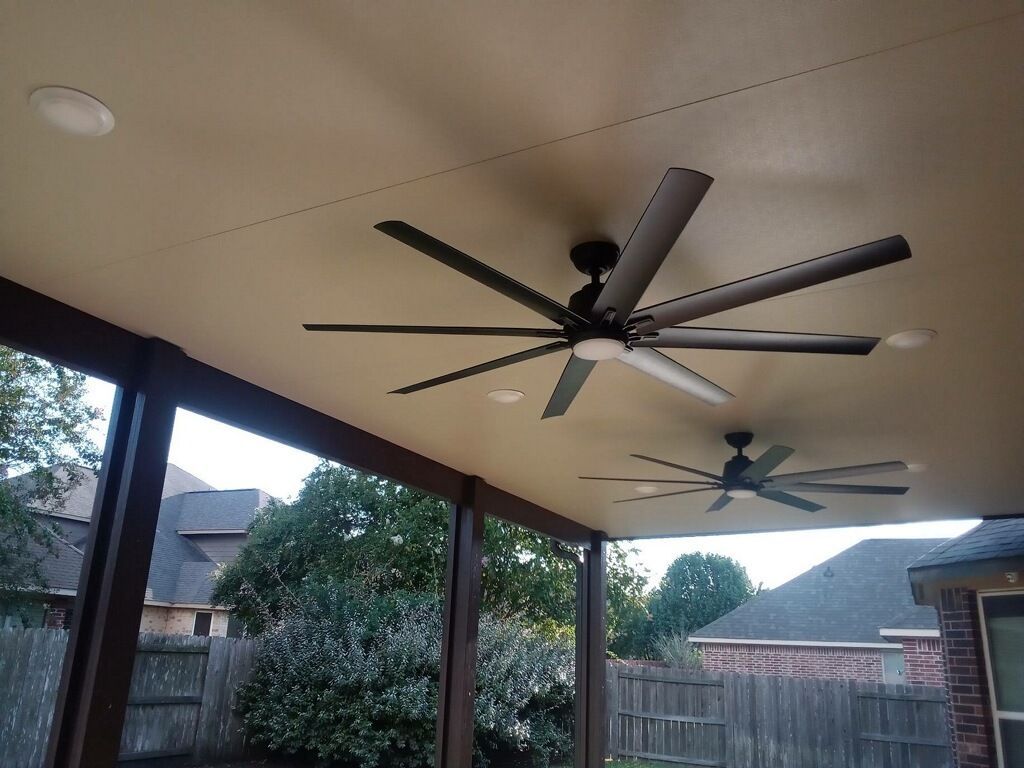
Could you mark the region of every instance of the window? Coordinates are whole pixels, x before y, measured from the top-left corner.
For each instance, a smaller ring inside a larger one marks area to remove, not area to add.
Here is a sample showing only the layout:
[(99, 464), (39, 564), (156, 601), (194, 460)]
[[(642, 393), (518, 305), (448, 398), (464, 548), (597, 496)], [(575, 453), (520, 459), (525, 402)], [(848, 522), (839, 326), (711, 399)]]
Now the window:
[(192, 636), (209, 636), (212, 622), (212, 612), (202, 611), (196, 611), (194, 621)]
[(980, 594), (981, 614), (984, 629), (985, 655), (995, 720), (997, 752), (1001, 768), (1024, 768), (1024, 592)]

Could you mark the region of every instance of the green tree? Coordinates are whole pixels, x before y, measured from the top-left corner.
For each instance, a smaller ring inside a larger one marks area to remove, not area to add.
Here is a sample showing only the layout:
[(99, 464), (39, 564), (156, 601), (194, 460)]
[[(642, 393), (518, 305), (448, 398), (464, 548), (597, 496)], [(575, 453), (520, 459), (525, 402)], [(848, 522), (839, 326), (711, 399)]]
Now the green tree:
[(52, 554), (54, 530), (41, 522), (31, 511), (32, 507), (57, 507), (69, 491), (80, 482), (84, 472), (98, 465), (101, 457), (89, 434), (93, 424), (102, 414), (86, 402), (86, 379), (84, 375), (47, 362), (39, 358), (0, 346), (0, 604), (17, 605), (26, 591), (45, 589), (46, 585), (39, 568), (42, 559)]
[[(250, 631), (258, 632), (282, 614), (295, 608), (315, 585), (354, 585), (377, 594), (404, 592), (443, 595), (449, 518), (448, 503), (396, 483), (324, 462), (311, 473), (293, 504), (273, 503), (251, 524), (249, 541), (234, 563), (223, 568), (216, 580), (214, 600), (233, 609)], [(483, 551), (483, 608), (497, 617), (516, 617), (534, 623), (548, 621), (564, 626), (573, 624), (575, 607), (575, 571), (572, 563), (552, 553), (549, 539), (518, 526), (487, 518)], [(612, 544), (609, 549), (609, 626), (612, 632), (628, 623), (627, 617), (642, 610), (646, 578), (629, 565), (625, 548)]]
[(659, 585), (650, 598), (650, 609), (654, 632), (657, 637), (699, 629), (734, 609), (754, 595), (755, 591), (745, 569), (735, 559), (715, 554), (689, 553), (680, 556), (670, 565)]

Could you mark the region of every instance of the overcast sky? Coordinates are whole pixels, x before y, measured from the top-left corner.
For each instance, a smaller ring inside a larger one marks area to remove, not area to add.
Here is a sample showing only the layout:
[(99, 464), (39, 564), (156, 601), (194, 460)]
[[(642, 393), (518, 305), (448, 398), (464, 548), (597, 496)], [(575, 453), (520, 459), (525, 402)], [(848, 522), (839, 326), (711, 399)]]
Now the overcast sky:
[[(962, 533), (979, 522), (972, 520), (752, 534), (693, 537), (637, 541), (632, 544), (637, 550), (633, 561), (648, 571), (654, 585), (675, 558), (686, 552), (701, 551), (731, 556), (745, 566), (753, 582), (772, 588), (860, 541), (869, 538), (948, 538)], [(318, 457), (179, 409), (168, 460), (219, 489), (258, 487), (278, 498), (291, 499), (296, 495), (304, 479), (317, 463)], [(89, 379), (89, 400), (108, 416), (114, 389), (109, 383)], [(105, 427), (96, 433), (99, 441), (105, 433)]]

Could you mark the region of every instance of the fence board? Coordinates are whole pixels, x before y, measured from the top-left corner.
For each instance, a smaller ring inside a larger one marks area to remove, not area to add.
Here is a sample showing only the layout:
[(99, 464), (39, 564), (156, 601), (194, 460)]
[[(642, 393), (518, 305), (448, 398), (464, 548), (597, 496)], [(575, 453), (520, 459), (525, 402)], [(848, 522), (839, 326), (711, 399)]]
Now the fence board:
[(658, 667), (620, 667), (609, 663), (609, 752), (614, 756), (626, 756), (686, 765), (737, 768), (949, 768), (952, 764), (946, 727), (944, 690), (936, 688), (851, 681), (714, 673), (697, 674)]
[[(194, 760), (243, 758), (249, 756), (241, 728), (241, 720), (233, 708), (235, 691), (250, 671), (256, 647), (254, 640), (142, 634), (139, 639), (122, 738), (120, 762), (131, 763), (140, 760), (174, 756), (191, 756)], [(4, 629), (0, 631), (0, 765), (4, 768), (39, 768), (43, 763), (68, 634), (62, 630), (34, 629)]]

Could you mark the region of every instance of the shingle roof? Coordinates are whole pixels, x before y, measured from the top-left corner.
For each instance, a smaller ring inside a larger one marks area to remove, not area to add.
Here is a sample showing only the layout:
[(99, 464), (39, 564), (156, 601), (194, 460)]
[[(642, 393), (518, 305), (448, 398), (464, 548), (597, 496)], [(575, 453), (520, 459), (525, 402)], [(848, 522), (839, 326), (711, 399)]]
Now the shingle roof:
[(219, 530), (244, 530), (252, 522), (255, 510), (266, 506), (270, 500), (269, 494), (257, 489), (240, 489), (236, 490), (197, 492), (184, 494), (177, 526), (178, 531)]
[[(200, 479), (172, 464), (168, 464), (157, 525), (146, 594), (148, 600), (172, 603), (210, 604), (211, 576), (218, 565), (187, 538), (178, 534), (179, 530), (246, 529), (258, 510), (270, 501), (269, 495), (258, 489), (217, 491)], [(42, 573), (49, 589), (76, 590), (83, 558), (81, 551), (62, 539), (57, 539), (55, 556), (34, 545), (33, 556), (44, 556), (41, 563)], [(90, 521), (98, 479), (95, 473), (86, 469), (81, 483), (69, 492), (61, 509), (41, 509), (40, 513), (70, 515), (86, 524)]]
[(1024, 518), (999, 518), (987, 520), (963, 534), (940, 544), (916, 560), (911, 567), (915, 569), (938, 567), (969, 562), (1018, 557), (1024, 557)]
[(934, 609), (924, 606), (915, 606), (906, 570), (911, 563), (940, 543), (940, 539), (874, 539), (862, 541), (775, 589), (757, 596), (728, 614), (692, 633), (691, 637), (762, 640), (875, 643), (883, 642), (878, 633), (881, 627), (893, 627), (889, 622), (906, 616), (920, 628), (937, 628)]

